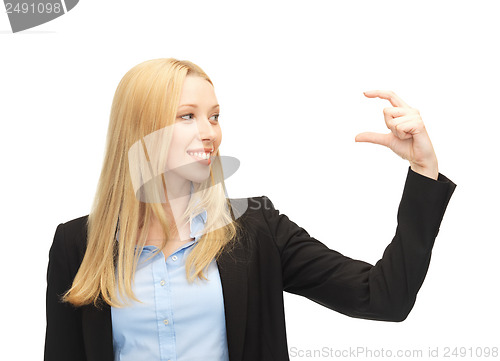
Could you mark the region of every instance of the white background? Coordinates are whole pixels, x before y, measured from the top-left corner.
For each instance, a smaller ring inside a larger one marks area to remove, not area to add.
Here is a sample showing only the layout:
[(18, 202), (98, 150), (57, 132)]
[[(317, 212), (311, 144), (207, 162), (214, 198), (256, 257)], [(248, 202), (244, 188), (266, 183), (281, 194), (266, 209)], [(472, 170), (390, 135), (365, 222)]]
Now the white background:
[[(82, 0), (73, 10), (53, 21), (20, 33), (12, 34), (6, 13), (0, 14), (0, 130), (2, 204), (0, 229), (3, 255), (0, 261), (2, 353), (10, 359), (35, 360), (42, 358), (45, 332), (45, 281), (48, 253), (57, 224), (88, 214), (101, 168), (112, 97), (121, 77), (134, 65), (153, 58), (168, 57), (191, 60), (201, 66), (213, 80), (221, 109), (222, 142), (221, 154), (239, 158), (242, 167), (226, 183), (230, 197), (268, 196), (279, 210), (325, 244), (353, 258), (375, 263), (395, 233), (397, 211), (409, 164), (384, 146), (354, 142), (355, 135), (365, 131), (387, 132), (382, 111), (389, 101), (364, 97), (363, 90), (391, 89), (420, 111), (439, 160), (439, 170), (457, 184), (437, 237), (429, 272), (410, 317), (401, 324), (348, 318), (299, 296), (285, 294), (289, 350), (368, 348), (372, 350), (424, 350), (449, 347), (499, 347), (498, 224), (499, 219), (498, 158), (500, 80), (498, 42), (500, 27), (494, 1), (463, 2), (459, 1), (347, 1), (245, 1), (110, 1)], [(291, 353), (291, 360), (312, 360)]]

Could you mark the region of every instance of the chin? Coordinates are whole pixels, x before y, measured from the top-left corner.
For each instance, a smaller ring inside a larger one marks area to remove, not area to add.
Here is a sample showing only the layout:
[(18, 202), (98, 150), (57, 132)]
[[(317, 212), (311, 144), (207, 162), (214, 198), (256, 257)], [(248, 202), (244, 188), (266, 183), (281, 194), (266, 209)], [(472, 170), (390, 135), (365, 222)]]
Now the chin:
[(186, 178), (194, 183), (202, 183), (206, 181), (210, 176), (210, 172), (208, 171), (207, 173), (202, 175), (203, 174), (198, 174), (195, 176), (186, 177)]

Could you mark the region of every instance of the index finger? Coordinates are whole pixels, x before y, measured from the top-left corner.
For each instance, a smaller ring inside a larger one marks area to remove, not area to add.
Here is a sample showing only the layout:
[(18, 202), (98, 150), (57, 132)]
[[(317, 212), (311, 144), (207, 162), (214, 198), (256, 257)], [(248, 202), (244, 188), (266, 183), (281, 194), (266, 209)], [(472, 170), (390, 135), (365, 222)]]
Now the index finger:
[(372, 91), (368, 91), (364, 92), (364, 95), (370, 98), (378, 97), (380, 98), (389, 100), (392, 105), (396, 107), (401, 107), (410, 108), (410, 106), (403, 101), (399, 96), (392, 91), (388, 90), (370, 90)]

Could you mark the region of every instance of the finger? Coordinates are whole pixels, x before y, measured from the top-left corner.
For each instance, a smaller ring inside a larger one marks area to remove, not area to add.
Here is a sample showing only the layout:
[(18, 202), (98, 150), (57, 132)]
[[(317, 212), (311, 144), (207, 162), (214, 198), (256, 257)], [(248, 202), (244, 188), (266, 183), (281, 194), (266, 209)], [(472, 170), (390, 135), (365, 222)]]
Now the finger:
[(396, 107), (387, 107), (383, 109), (384, 117), (386, 118), (388, 117), (395, 118), (407, 115), (414, 114), (418, 115), (420, 114), (418, 110), (414, 108)]
[(408, 114), (410, 115), (401, 116), (396, 118), (392, 118), (386, 119), (386, 124), (387, 126), (395, 136), (401, 139), (407, 139), (408, 137), (407, 135), (401, 132), (401, 130), (403, 126), (403, 124), (417, 120), (420, 118), (413, 114)]
[(408, 139), (418, 135), (424, 130), (423, 123), (420, 119), (413, 119), (412, 120), (406, 121), (395, 125), (396, 134), (399, 139)]
[(396, 107), (412, 108), (407, 104), (396, 94), (392, 91), (388, 90), (372, 90), (370, 91), (363, 92), (365, 96), (371, 98), (378, 97), (384, 99), (389, 100), (392, 105)]
[(384, 134), (371, 132), (364, 132), (357, 135), (356, 134), (355, 141), (358, 142), (368, 142), (385, 146), (389, 146), (391, 138), (391, 133)]
[(404, 118), (408, 115), (409, 108), (395, 107), (388, 107), (383, 109), (385, 123), (388, 129), (389, 128), (395, 136), (398, 136), (394, 127), (397, 122), (405, 121), (410, 119)]
[(409, 114), (397, 117), (393, 117), (389, 115), (385, 115), (384, 118), (387, 128), (391, 129), (392, 130), (394, 129), (395, 125), (405, 122), (413, 120), (417, 118), (417, 116), (413, 114)]

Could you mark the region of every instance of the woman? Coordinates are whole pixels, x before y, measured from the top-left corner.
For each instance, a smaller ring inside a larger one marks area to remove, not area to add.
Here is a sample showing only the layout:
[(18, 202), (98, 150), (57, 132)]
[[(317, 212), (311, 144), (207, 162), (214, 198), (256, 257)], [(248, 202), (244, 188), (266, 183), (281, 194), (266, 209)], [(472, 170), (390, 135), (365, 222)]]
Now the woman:
[(394, 107), (384, 109), (389, 134), (361, 133), (355, 140), (385, 145), (410, 162), (408, 173), (397, 217), (398, 225), (395, 236), (375, 266), (346, 257), (328, 248), (278, 211), (266, 196), (235, 200), (226, 199), (219, 147), (222, 135), (218, 120), (219, 108), (211, 80), (200, 68), (191, 62), (172, 59), (157, 59), (142, 63), (131, 69), (120, 82), (114, 97), (109, 125), (105, 158), (91, 214), (58, 225), (50, 252), (47, 279), (47, 324), (44, 360), (288, 360), (282, 290), (304, 296), (320, 304), (349, 316), (376, 320), (401, 321), (408, 316), (428, 268), (432, 247), (445, 211), (456, 185), (438, 171), (437, 158), (418, 111), (404, 103), (395, 93), (384, 91), (365, 92), (366, 96), (388, 99)]

